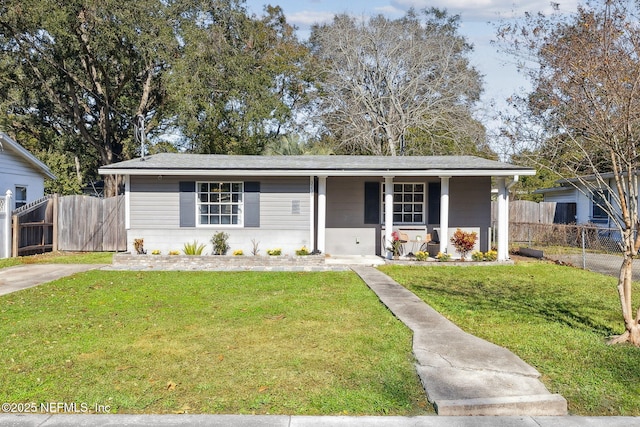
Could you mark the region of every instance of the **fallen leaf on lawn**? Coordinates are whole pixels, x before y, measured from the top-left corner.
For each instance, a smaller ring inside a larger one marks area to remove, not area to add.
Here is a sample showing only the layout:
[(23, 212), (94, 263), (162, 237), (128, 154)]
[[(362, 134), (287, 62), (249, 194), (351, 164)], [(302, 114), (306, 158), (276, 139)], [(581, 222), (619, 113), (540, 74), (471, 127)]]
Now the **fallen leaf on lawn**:
[(218, 359), (220, 362), (224, 360), (224, 355), (220, 354), (218, 357)]
[(167, 390), (174, 390), (176, 388), (177, 384), (172, 381), (169, 381), (167, 384)]
[(262, 393), (269, 389), (269, 387), (267, 386), (261, 386), (260, 388), (259, 386), (258, 392)]

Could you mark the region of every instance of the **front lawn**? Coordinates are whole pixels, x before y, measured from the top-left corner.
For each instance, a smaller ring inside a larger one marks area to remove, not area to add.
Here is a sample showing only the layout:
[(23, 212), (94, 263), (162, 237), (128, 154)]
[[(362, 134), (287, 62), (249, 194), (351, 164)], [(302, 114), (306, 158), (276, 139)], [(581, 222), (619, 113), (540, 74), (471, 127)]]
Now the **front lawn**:
[(0, 402), (61, 402), (103, 408), (122, 413), (223, 413), (412, 415), (431, 413), (413, 365), (410, 331), (392, 316), (358, 277), (351, 272), (305, 273), (120, 272), (112, 271), (92, 271), (0, 297), (0, 379)]
[[(550, 391), (564, 396), (568, 401), (570, 413), (581, 415), (640, 415), (640, 349), (627, 345), (608, 346), (605, 339), (624, 331), (615, 278), (574, 268), (559, 266), (542, 262), (522, 262), (512, 266), (444, 267), (428, 267), (386, 266), (379, 268), (419, 296), (431, 306), (468, 332), (509, 349), (541, 372), (543, 381)], [(640, 305), (640, 285), (635, 290), (634, 310)]]
[(10, 258), (0, 259), (0, 268), (28, 264), (54, 263), (71, 264), (112, 264), (113, 252), (69, 252), (57, 251), (29, 256), (25, 256)]

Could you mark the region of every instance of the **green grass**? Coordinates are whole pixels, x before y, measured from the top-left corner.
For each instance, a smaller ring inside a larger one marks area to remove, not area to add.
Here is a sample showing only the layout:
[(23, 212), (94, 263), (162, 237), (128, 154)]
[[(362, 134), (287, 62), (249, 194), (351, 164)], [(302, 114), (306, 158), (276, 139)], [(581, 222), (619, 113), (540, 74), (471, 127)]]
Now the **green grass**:
[(113, 252), (58, 252), (50, 252), (36, 255), (2, 259), (0, 259), (0, 268), (4, 268), (18, 265), (42, 263), (80, 264), (112, 264)]
[(350, 272), (310, 273), (119, 272), (113, 271), (91, 271), (0, 297), (0, 376), (3, 380), (0, 395), (1, 402), (69, 402), (109, 405), (112, 412), (129, 413), (345, 414), (408, 415), (431, 413), (413, 365), (410, 331), (392, 316), (356, 275)]
[[(380, 269), (423, 299), (431, 306), (468, 332), (510, 349), (541, 372), (543, 381), (550, 391), (562, 394), (568, 401), (570, 413), (580, 415), (640, 415), (640, 349), (629, 345), (606, 345), (607, 337), (624, 332), (616, 288), (616, 279), (587, 271), (540, 262), (522, 262), (512, 266), (438, 267), (385, 266)], [(640, 306), (640, 287), (636, 287), (634, 308)]]

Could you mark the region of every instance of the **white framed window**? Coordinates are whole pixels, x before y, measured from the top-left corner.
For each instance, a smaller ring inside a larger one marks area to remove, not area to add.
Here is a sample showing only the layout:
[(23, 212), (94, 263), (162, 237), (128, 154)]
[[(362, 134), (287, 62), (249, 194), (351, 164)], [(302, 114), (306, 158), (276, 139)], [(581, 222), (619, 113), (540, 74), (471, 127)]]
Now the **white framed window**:
[(211, 225), (216, 226), (224, 225), (233, 226), (242, 226), (243, 222), (243, 200), (244, 186), (243, 182), (196, 182), (197, 195), (196, 202), (197, 224), (203, 226), (207, 226)]
[[(393, 206), (393, 224), (425, 224), (425, 183), (394, 183)], [(384, 186), (382, 186), (383, 196), (382, 194), (383, 206), (382, 212), (385, 212), (385, 207)]]
[(23, 206), (27, 204), (27, 187), (25, 186), (15, 186), (15, 209), (16, 209)]

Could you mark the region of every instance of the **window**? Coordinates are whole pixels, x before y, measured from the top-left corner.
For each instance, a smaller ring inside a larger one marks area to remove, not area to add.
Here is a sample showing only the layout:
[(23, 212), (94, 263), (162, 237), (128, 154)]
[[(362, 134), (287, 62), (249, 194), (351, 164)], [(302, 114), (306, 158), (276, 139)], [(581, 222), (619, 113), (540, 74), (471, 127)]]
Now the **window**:
[(16, 209), (27, 204), (27, 188), (23, 186), (16, 186), (15, 189), (15, 209)]
[(592, 220), (608, 220), (608, 215), (605, 209), (606, 207), (606, 202), (609, 197), (609, 193), (607, 190), (595, 192), (594, 191), (592, 201)]
[(242, 182), (197, 182), (197, 199), (198, 225), (242, 225), (243, 219), (243, 194), (244, 186)]
[[(425, 184), (421, 183), (394, 183), (393, 208), (393, 224), (424, 224), (424, 216)], [(382, 196), (384, 213), (384, 195)]]

